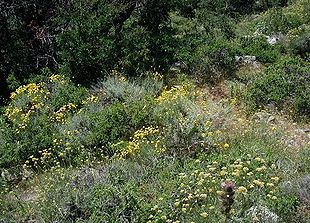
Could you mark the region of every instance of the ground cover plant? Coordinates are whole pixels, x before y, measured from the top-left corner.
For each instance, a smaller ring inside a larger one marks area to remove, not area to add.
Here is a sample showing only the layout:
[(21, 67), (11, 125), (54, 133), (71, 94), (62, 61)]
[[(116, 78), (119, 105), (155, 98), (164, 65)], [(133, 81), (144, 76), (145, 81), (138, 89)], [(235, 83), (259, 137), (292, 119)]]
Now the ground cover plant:
[[(100, 222), (104, 221), (123, 222), (206, 222), (224, 221), (241, 222), (266, 221), (275, 222), (307, 222), (307, 212), (302, 211), (307, 205), (307, 195), (302, 195), (303, 188), (298, 186), (309, 169), (307, 159), (309, 151), (309, 141), (300, 143), (298, 155), (291, 150), (284, 140), (288, 133), (280, 131), (288, 122), (268, 123), (263, 120), (247, 120), (230, 101), (224, 101), (219, 104), (207, 98), (206, 93), (189, 84), (164, 90), (153, 98), (153, 104), (144, 100), (144, 106), (150, 106), (148, 123), (134, 131), (117, 127), (130, 125), (121, 117), (119, 124), (106, 127), (106, 119), (91, 120), (99, 123), (99, 129), (83, 131), (100, 131), (105, 136), (107, 127), (111, 138), (107, 141), (97, 136), (90, 140), (99, 144), (83, 144), (83, 134), (77, 139), (69, 134), (63, 138), (53, 139), (51, 150), (38, 151), (39, 156), (30, 155), (22, 167), (29, 175), (23, 174), (21, 181), (16, 185), (11, 181), (15, 177), (9, 172), (3, 172), (3, 180), (1, 200), (3, 205), (2, 214), (4, 220), (13, 221), (21, 221)], [(100, 113), (114, 109), (108, 119), (119, 120), (118, 112), (123, 110), (126, 102), (109, 103)], [(99, 111), (92, 106), (100, 100), (94, 96), (86, 99), (90, 105), (89, 110), (79, 112), (79, 119), (83, 119), (90, 113), (95, 114)], [(76, 126), (74, 116), (62, 116), (60, 129)], [(128, 81), (112, 79), (113, 84), (128, 85)], [(36, 176), (30, 173), (38, 168), (41, 173)], [(83, 132), (86, 136), (91, 133)], [(109, 145), (110, 151), (106, 152)], [(298, 168), (299, 174), (295, 172)]]

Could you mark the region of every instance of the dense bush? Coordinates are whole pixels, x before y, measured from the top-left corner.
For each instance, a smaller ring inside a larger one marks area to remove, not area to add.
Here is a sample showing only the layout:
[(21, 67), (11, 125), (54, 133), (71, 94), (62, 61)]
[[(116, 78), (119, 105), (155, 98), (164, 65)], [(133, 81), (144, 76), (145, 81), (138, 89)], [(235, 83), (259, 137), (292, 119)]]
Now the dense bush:
[(168, 13), (172, 10), (174, 2), (164, 0), (160, 1), (149, 0), (144, 2), (134, 0), (125, 2), (121, 1), (95, 1), (91, 2), (79, 1), (60, 1), (47, 3), (39, 0), (27, 0), (20, 4), (7, 1), (0, 5), (1, 51), (0, 69), (1, 73), (0, 90), (1, 104), (9, 97), (9, 90), (14, 90), (17, 85), (25, 84), (27, 80), (37, 76), (41, 68), (48, 67), (55, 71), (60, 67), (64, 70), (63, 74), (70, 76), (77, 83), (90, 84), (99, 77), (105, 77), (111, 69), (115, 68), (135, 77), (144, 71), (166, 70), (174, 59), (174, 48), (176, 44), (173, 31), (169, 25), (168, 18)]
[(89, 85), (99, 78), (104, 78), (112, 69), (116, 69), (132, 76), (139, 75), (141, 72), (159, 70), (164, 71), (173, 61), (173, 47), (175, 43), (172, 30), (167, 22), (168, 18), (168, 14), (172, 6), (170, 2), (164, 0), (158, 1), (150, 0), (146, 1), (142, 4), (135, 0), (124, 3), (120, 1), (116, 4), (105, 1), (88, 2), (82, 1), (75, 1), (68, 7), (64, 11), (60, 16), (59, 21), (62, 26), (70, 26), (63, 33), (58, 36), (59, 55), (62, 60), (63, 68), (76, 82)]
[[(269, 10), (257, 24), (266, 33), (281, 31), (285, 32), (306, 23), (307, 1), (300, 1), (291, 3), (288, 10), (281, 8), (287, 4), (286, 0), (256, 1), (202, 1), (198, 0), (184, 1), (151, 0), (143, 1), (133, 0), (125, 2), (121, 1), (60, 1), (49, 3), (37, 0), (28, 0), (18, 5), (13, 2), (6, 2), (0, 6), (1, 30), (1, 37), (2, 49), (0, 70), (4, 75), (0, 77), (2, 104), (9, 97), (9, 91), (37, 76), (42, 68), (47, 67), (54, 71), (61, 68), (61, 73), (72, 78), (75, 82), (90, 85), (99, 78), (103, 78), (114, 69), (118, 70), (129, 76), (138, 76), (146, 71), (167, 71), (174, 62), (182, 62), (188, 65), (186, 71), (204, 74), (209, 73), (205, 79), (233, 72), (233, 52), (230, 46), (230, 38), (234, 37), (235, 23), (245, 15), (260, 11)], [(216, 41), (212, 41), (220, 35), (226, 37)], [(177, 16), (179, 20), (177, 27), (175, 19)], [(275, 6), (280, 6), (278, 9), (269, 9)], [(264, 51), (261, 56), (270, 52)], [(269, 57), (262, 60), (270, 61)]]
[(199, 107), (195, 101), (195, 92), (191, 85), (186, 85), (178, 87), (174, 87), (168, 90), (164, 90), (160, 96), (156, 99), (157, 105), (154, 110), (154, 116), (157, 125), (161, 126), (164, 130), (164, 137), (160, 140), (164, 143), (168, 150), (166, 152), (176, 158), (183, 160), (182, 157), (195, 156), (200, 151), (208, 146), (212, 146), (212, 139), (208, 135), (208, 133), (212, 128), (211, 122), (212, 118), (204, 113), (203, 108)]
[[(11, 102), (6, 108), (4, 114), (8, 124), (4, 129), (14, 134), (14, 139), (9, 135), (3, 137), (5, 147), (0, 151), (9, 159), (1, 158), (1, 164), (6, 165), (13, 164), (17, 164), (24, 161), (31, 156), (37, 155), (40, 150), (48, 148), (52, 146), (53, 138), (56, 131), (57, 124), (63, 122), (77, 107), (82, 101), (87, 91), (83, 88), (74, 86), (70, 81), (59, 75), (53, 75), (45, 81), (37, 84), (33, 83), (19, 87), (16, 91), (11, 94)], [(9, 161), (14, 157), (14, 162)]]
[(120, 103), (115, 103), (103, 110), (95, 113), (91, 115), (91, 119), (94, 123), (93, 129), (91, 129), (94, 139), (93, 139), (96, 144), (100, 146), (106, 146), (110, 143), (114, 143), (125, 138), (129, 138), (131, 134), (130, 124), (130, 120), (127, 113), (126, 113), (124, 105)]
[(199, 81), (205, 83), (213, 84), (217, 82), (226, 78), (231, 78), (235, 71), (236, 67), (235, 54), (234, 50), (229, 41), (224, 37), (219, 37), (214, 40), (211, 35), (207, 41), (203, 44), (197, 47), (192, 55), (188, 64), (190, 74)]
[(309, 29), (305, 29), (304, 32), (302, 32), (296, 36), (292, 38), (292, 39), (289, 44), (289, 47), (292, 53), (296, 55), (298, 55), (305, 59), (305, 60), (310, 61), (310, 29), (308, 28)]
[(309, 99), (310, 87), (309, 62), (306, 62), (299, 58), (287, 58), (283, 58), (275, 64), (268, 68), (266, 76), (258, 80), (250, 85), (246, 93), (247, 103), (252, 110), (261, 106), (273, 105), (280, 109), (292, 112), (299, 115), (304, 115), (308, 116), (310, 113), (310, 103)]
[(59, 75), (53, 75), (44, 82), (28, 84), (20, 87), (11, 94), (11, 101), (4, 111), (4, 117), (0, 120), (3, 124), (1, 130), (1, 161), (0, 166), (5, 166), (21, 164), (26, 161), (29, 166), (51, 168), (57, 161), (62, 165), (77, 165), (83, 159), (100, 157), (107, 155), (111, 156), (115, 153), (110, 145), (122, 140), (128, 140), (135, 131), (153, 123), (154, 96), (162, 89), (162, 81), (155, 76), (151, 80), (151, 76), (139, 82), (131, 82), (113, 77), (101, 82), (92, 90), (92, 94), (82, 87), (74, 85), (67, 79)]
[(248, 55), (255, 56), (259, 62), (266, 63), (272, 63), (276, 61), (285, 51), (285, 49), (283, 45), (283, 42), (277, 43), (276, 45), (272, 45), (267, 42), (266, 37), (262, 36), (256, 36), (250, 37), (246, 36), (248, 37), (241, 37), (241, 38), (237, 40), (238, 44), (238, 47), (236, 47), (236, 52), (240, 55)]
[(0, 46), (1, 50), (0, 61), (0, 70), (1, 74), (0, 79), (0, 105), (6, 100), (1, 100), (2, 95), (6, 99), (9, 95), (9, 90), (13, 90), (12, 81), (15, 81), (20, 84), (24, 84), (26, 80), (36, 75), (41, 68), (48, 67), (54, 69), (56, 68), (56, 64), (54, 42), (54, 37), (58, 32), (52, 21), (58, 11), (61, 1), (52, 1), (48, 2), (41, 0), (27, 0), (17, 3), (13, 1), (2, 1), (0, 7)]
[[(2, 149), (3, 157), (2, 166), (25, 163), (30, 167), (51, 168), (56, 165), (80, 165), (85, 161), (91, 159), (100, 159), (104, 156), (111, 156), (118, 155), (127, 157), (142, 150), (139, 146), (139, 140), (143, 141), (161, 129), (165, 132), (151, 139), (150, 148), (154, 147), (156, 151), (163, 150), (173, 156), (181, 159), (184, 154), (194, 155), (206, 145), (213, 145), (207, 133), (212, 126), (204, 124), (211, 119), (196, 105), (194, 88), (188, 85), (166, 89), (158, 96), (161, 90), (162, 82), (157, 76), (153, 80), (149, 78), (139, 82), (133, 82), (115, 78), (110, 78), (101, 82), (92, 90), (93, 94), (89, 96), (83, 88), (75, 86), (57, 74), (50, 77), (46, 83), (32, 84), (20, 87), (11, 95), (12, 101), (7, 107), (5, 113), (9, 125), (4, 125), (3, 130), (5, 145), (11, 145)], [(14, 142), (9, 136), (8, 131), (15, 132), (14, 139), (19, 141), (18, 146), (14, 146)]]

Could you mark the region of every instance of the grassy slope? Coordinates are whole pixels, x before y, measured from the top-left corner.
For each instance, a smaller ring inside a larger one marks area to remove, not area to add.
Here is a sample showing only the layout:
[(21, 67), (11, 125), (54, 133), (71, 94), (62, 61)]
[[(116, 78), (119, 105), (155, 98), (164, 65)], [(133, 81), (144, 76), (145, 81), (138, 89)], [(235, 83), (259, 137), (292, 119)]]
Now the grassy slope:
[[(264, 221), (276, 214), (285, 222), (307, 222), (307, 206), (308, 198), (299, 196), (306, 190), (298, 185), (310, 169), (309, 154), (309, 134), (303, 132), (304, 127), (285, 119), (277, 114), (259, 113), (252, 117), (246, 117), (243, 111), (234, 100), (223, 97), (212, 100), (208, 99), (215, 92), (207, 89), (200, 89), (196, 102), (205, 112), (214, 116), (212, 123), (216, 130), (212, 133), (217, 146), (213, 148), (205, 148), (205, 152), (199, 154), (195, 157), (185, 157), (180, 161), (167, 157), (156, 157), (146, 151), (135, 157), (125, 160), (112, 160), (99, 164), (81, 167), (80, 169), (68, 168), (35, 175), (30, 179), (17, 184), (9, 194), (1, 196), (2, 208), (2, 213), (8, 220), (24, 222), (52, 222), (56, 220), (63, 222), (102, 222), (103, 218), (110, 222), (143, 222), (154, 219), (160, 222), (166, 222), (165, 217), (170, 218), (175, 221), (188, 222), (204, 222), (204, 213), (208, 213), (208, 222), (224, 221), (225, 216), (221, 213), (222, 205), (215, 190), (221, 190), (219, 183), (230, 175), (236, 184), (236, 189), (241, 186), (245, 186), (248, 192), (244, 195), (237, 193), (233, 207), (232, 222), (252, 222), (257, 218)], [(210, 197), (203, 203), (192, 203), (188, 196), (196, 190), (200, 177), (194, 175), (198, 172), (208, 173), (214, 165), (216, 174), (210, 180), (205, 178), (207, 187), (199, 188)], [(253, 176), (244, 175), (240, 177), (232, 175), (235, 171), (234, 162), (250, 160), (254, 162), (257, 157), (265, 160), (263, 164), (257, 163), (248, 165), (253, 171)], [(273, 191), (275, 198), (266, 185), (272, 176), (279, 176), (280, 180)], [(256, 215), (249, 211), (253, 206), (268, 207), (269, 214)], [(250, 189), (253, 179), (259, 179), (265, 182), (264, 187), (255, 187)], [(190, 181), (186, 181), (184, 186), (180, 173), (193, 177)], [(178, 202), (183, 203), (188, 210), (178, 209), (172, 205)], [(260, 165), (267, 166), (266, 171), (261, 173), (254, 170)], [(228, 176), (223, 176), (219, 174), (222, 167), (227, 167)], [(187, 191), (182, 193), (182, 184)]]

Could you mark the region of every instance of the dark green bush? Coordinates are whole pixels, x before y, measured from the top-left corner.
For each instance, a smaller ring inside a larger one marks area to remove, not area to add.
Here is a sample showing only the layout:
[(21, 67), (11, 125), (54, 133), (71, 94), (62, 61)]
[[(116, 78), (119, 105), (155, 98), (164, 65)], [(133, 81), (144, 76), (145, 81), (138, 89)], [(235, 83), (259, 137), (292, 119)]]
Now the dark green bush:
[[(0, 46), (1, 50), (0, 59), (0, 70), (1, 74), (0, 79), (0, 105), (9, 97), (9, 91), (14, 90), (14, 82), (24, 84), (28, 79), (37, 75), (41, 68), (48, 67), (55, 70), (57, 63), (55, 57), (54, 38), (51, 37), (59, 31), (53, 24), (52, 20), (60, 7), (61, 1), (27, 0), (17, 3), (13, 1), (2, 1), (0, 7)], [(2, 95), (5, 99), (1, 100)]]
[[(54, 75), (49, 78), (45, 78), (44, 82), (31, 84), (22, 86), (15, 91), (11, 96), (11, 101), (4, 111), (4, 118), (1, 119), (1, 139), (0, 152), (1, 156), (0, 167), (23, 164), (31, 156), (38, 157), (41, 150), (53, 148), (53, 141), (64, 133), (59, 131), (59, 125), (64, 124), (64, 119), (70, 120), (70, 118), (77, 108), (82, 105), (82, 101), (87, 95), (86, 89), (76, 86), (71, 82), (60, 75)], [(58, 120), (56, 119), (57, 113), (65, 116), (59, 116)]]
[(97, 145), (102, 146), (106, 146), (110, 143), (115, 143), (116, 141), (126, 137), (126, 135), (129, 139), (130, 133), (130, 128), (129, 124), (130, 120), (126, 113), (124, 105), (120, 103), (116, 103), (98, 112), (91, 115), (91, 119), (93, 120), (94, 125), (92, 129), (92, 141), (96, 143)]
[[(4, 111), (4, 115), (0, 120), (1, 127), (0, 136), (0, 153), (1, 157), (0, 167), (5, 167), (22, 164), (29, 159), (41, 157), (42, 151), (48, 149), (52, 150), (51, 154), (44, 164), (44, 168), (51, 167), (50, 161), (55, 159), (65, 165), (79, 165), (80, 160), (91, 157), (96, 159), (98, 155), (114, 155), (111, 145), (122, 140), (129, 140), (135, 131), (149, 125), (153, 124), (153, 111), (155, 104), (154, 98), (161, 90), (163, 82), (150, 74), (149, 78), (138, 81), (128, 81), (114, 77), (101, 82), (93, 89), (92, 94), (83, 87), (74, 85), (71, 81), (60, 75), (54, 75), (39, 84), (30, 84), (19, 88), (12, 95), (12, 100)], [(36, 169), (40, 164), (34, 161)], [(65, 154), (70, 151), (66, 157), (58, 154)]]
[(210, 36), (205, 43), (201, 44), (195, 49), (194, 53), (189, 56), (187, 62), (189, 69), (190, 74), (194, 76), (198, 81), (206, 83), (214, 83), (225, 78), (231, 77), (234, 73), (236, 68), (235, 57), (235, 53), (233, 48), (231, 44), (228, 39), (222, 36), (220, 37), (214, 38)]
[(87, 85), (91, 84), (99, 78), (103, 78), (109, 74), (111, 70), (116, 69), (132, 76), (138, 76), (141, 72), (158, 70), (165, 71), (173, 61), (174, 55), (174, 47), (175, 43), (173, 33), (174, 33), (168, 23), (168, 12), (171, 11), (172, 3), (168, 1), (164, 0), (157, 1), (151, 0), (146, 1), (140, 5), (133, 0), (126, 2), (120, 1), (116, 4), (106, 1), (84, 2), (86, 1), (75, 1), (70, 4), (58, 18), (59, 25), (69, 27), (63, 33), (58, 36), (59, 55), (62, 61), (62, 66), (65, 72), (69, 74), (75, 82)]
[(115, 151), (110, 151), (110, 145), (118, 142), (122, 140), (128, 140), (132, 136), (134, 131), (140, 129), (144, 126), (147, 126), (153, 122), (152, 112), (154, 108), (154, 98), (145, 98), (145, 99), (127, 104), (116, 102), (109, 106), (102, 109), (97, 112), (93, 113), (90, 110), (90, 119), (93, 123), (89, 130), (89, 136), (88, 143), (91, 147), (102, 148), (106, 148), (109, 155), (113, 155)]
[(255, 4), (253, 8), (254, 8), (254, 11), (258, 12), (266, 10), (269, 8), (276, 7), (282, 7), (287, 6), (287, 5), (289, 1), (287, 0), (267, 0), (263, 1), (255, 1), (256, 4)]
[(238, 47), (236, 50), (238, 55), (247, 55), (256, 56), (256, 57), (260, 62), (267, 63), (272, 63), (276, 61), (281, 55), (284, 51), (284, 47), (282, 43), (279, 43), (273, 46), (267, 42), (266, 37), (262, 36), (258, 36), (254, 37), (244, 37), (240, 38)]
[[(279, 196), (279, 198), (277, 202), (275, 203), (273, 208), (277, 211), (275, 212), (281, 213), (281, 215), (282, 219), (286, 222), (301, 222), (301, 219), (296, 220), (296, 211), (300, 205), (300, 201), (297, 194), (294, 194), (282, 193), (282, 196)], [(284, 188), (285, 191), (288, 188)]]
[(310, 30), (308, 30), (303, 33), (296, 38), (291, 41), (290, 44), (289, 48), (290, 48), (293, 54), (298, 55), (305, 59), (309, 61), (310, 59)]
[(300, 27), (302, 25), (307, 23), (306, 18), (307, 17), (303, 15), (306, 10), (306, 6), (302, 5), (298, 2), (295, 2), (290, 4), (289, 8), (279, 7), (272, 8), (267, 11), (259, 20), (258, 27), (261, 32), (268, 35), (275, 33), (282, 33), (286, 34), (289, 30)]
[(7, 168), (14, 165), (14, 164), (18, 163), (19, 159), (17, 152), (16, 154), (16, 149), (13, 149), (19, 146), (17, 145), (19, 144), (14, 144), (15, 139), (14, 138), (15, 135), (14, 132), (9, 126), (6, 122), (4, 117), (1, 114), (0, 119), (0, 158), (1, 156), (0, 163), (0, 167), (5, 167)]
[(299, 58), (283, 58), (275, 64), (268, 68), (266, 76), (256, 81), (250, 85), (246, 93), (246, 102), (250, 109), (256, 109), (261, 106), (273, 105), (280, 109), (293, 112), (296, 114), (301, 115), (309, 116), (310, 112), (310, 102), (309, 98), (310, 90), (310, 75), (309, 62), (305, 62)]
[(86, 88), (72, 84), (72, 82), (66, 82), (68, 83), (56, 86), (55, 86), (51, 89), (52, 93), (51, 99), (49, 103), (50, 103), (52, 109), (53, 107), (54, 111), (56, 111), (62, 106), (68, 104), (69, 102), (74, 104), (77, 105), (81, 105), (82, 101), (85, 97), (87, 95), (88, 91)]

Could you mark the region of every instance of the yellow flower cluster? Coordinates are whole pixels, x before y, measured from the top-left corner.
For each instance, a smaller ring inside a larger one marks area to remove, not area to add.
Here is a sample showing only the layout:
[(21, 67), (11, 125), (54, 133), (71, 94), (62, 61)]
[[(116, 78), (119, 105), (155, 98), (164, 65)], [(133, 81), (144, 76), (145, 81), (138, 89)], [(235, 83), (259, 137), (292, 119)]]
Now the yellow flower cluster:
[[(5, 115), (9, 120), (18, 125), (16, 130), (18, 134), (21, 130), (26, 128), (30, 120), (32, 114), (44, 106), (42, 99), (46, 99), (50, 92), (41, 84), (30, 83), (32, 84), (25, 85), (18, 88), (15, 92), (11, 93), (10, 97), (12, 101), (5, 111)], [(21, 98), (27, 102), (16, 102)]]
[[(47, 87), (46, 83), (38, 83), (40, 84), (33, 83), (29, 83), (31, 84), (21, 86), (12, 93), (10, 97), (11, 101), (10, 105), (5, 109), (5, 115), (12, 123), (16, 124), (16, 132), (19, 133), (23, 129), (27, 127), (33, 114), (38, 111), (45, 106), (45, 103), (49, 97), (50, 93)], [(59, 83), (64, 84), (65, 80), (64, 76), (60, 75), (53, 75), (48, 78), (50, 83)], [(73, 105), (68, 105), (64, 108), (61, 108), (56, 115), (56, 121), (60, 120), (63, 115), (64, 110), (73, 107)]]
[(78, 108), (77, 107), (75, 104), (71, 103), (68, 104), (63, 106), (59, 109), (59, 110), (55, 112), (53, 117), (52, 118), (53, 122), (54, 121), (65, 123), (64, 122), (67, 117), (67, 113), (70, 111), (72, 111)]
[(126, 147), (118, 155), (119, 158), (126, 158), (132, 155), (137, 155), (140, 151), (142, 143), (143, 144), (147, 145), (152, 144), (158, 152), (162, 152), (166, 150), (164, 145), (161, 145), (161, 142), (158, 140), (154, 141), (147, 138), (149, 137), (159, 133), (159, 129), (158, 128), (150, 127), (144, 127), (141, 129), (136, 131)]
[(49, 81), (52, 83), (59, 83), (64, 84), (66, 82), (64, 76), (60, 75), (53, 75), (49, 77)]
[[(65, 139), (59, 138), (55, 138), (52, 143), (52, 147), (38, 151), (39, 154), (36, 156), (30, 156), (23, 166), (25, 169), (30, 168), (38, 168), (49, 169), (53, 170), (61, 168), (61, 164), (68, 164), (70, 157), (70, 155), (73, 151), (73, 147), (72, 143), (69, 142), (70, 136), (74, 137), (75, 134), (78, 134), (78, 131), (68, 131), (67, 134), (67, 138)], [(75, 150), (82, 149), (80, 148), (75, 148)]]
[[(221, 195), (223, 195), (223, 191), (219, 189), (222, 182), (232, 181), (235, 185), (235, 189), (236, 193), (235, 198), (236, 202), (241, 202), (246, 197), (253, 196), (258, 190), (262, 193), (265, 193), (266, 199), (276, 200), (277, 186), (280, 177), (272, 176), (272, 168), (265, 166), (265, 160), (259, 157), (253, 157), (249, 154), (245, 159), (237, 159), (231, 162), (226, 162), (228, 158), (224, 156), (223, 162), (214, 161), (210, 163), (205, 163), (199, 160), (195, 161), (194, 169), (184, 173), (180, 173), (179, 176), (178, 188), (174, 192), (168, 203), (168, 207), (165, 207), (165, 203), (162, 202), (152, 208), (152, 214), (148, 222), (156, 222), (164, 216), (171, 222), (176, 222), (182, 219), (187, 222), (190, 222), (190, 216), (200, 216), (199, 222), (212, 215), (221, 215), (221, 204), (217, 198)], [(171, 208), (171, 213), (165, 213), (167, 209)]]
[(100, 100), (99, 99), (97, 96), (92, 95), (90, 96), (84, 100), (82, 102), (83, 105), (92, 104), (92, 103), (96, 103)]
[(15, 92), (11, 93), (11, 97), (10, 95), (11, 100), (15, 100), (18, 96), (25, 94), (30, 97), (35, 97), (36, 101), (37, 100), (39, 99), (37, 97), (47, 92), (46, 91), (46, 90), (41, 84), (31, 83), (30, 84), (21, 86), (18, 89), (17, 88)]
[(163, 74), (162, 76), (159, 72), (155, 72), (151, 74), (153, 75), (152, 76), (154, 80), (162, 80), (163, 78)]
[(175, 101), (180, 98), (182, 97), (186, 97), (190, 95), (189, 88), (189, 86), (185, 85), (183, 86), (177, 86), (173, 87), (169, 90), (165, 89), (160, 96), (155, 99), (156, 102), (160, 104), (163, 103), (168, 102)]
[(241, 187), (238, 187), (237, 192), (241, 194), (246, 194), (247, 192), (247, 188), (243, 186), (239, 186)]

